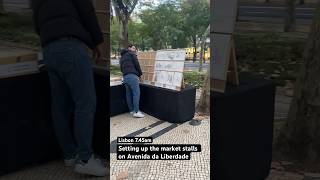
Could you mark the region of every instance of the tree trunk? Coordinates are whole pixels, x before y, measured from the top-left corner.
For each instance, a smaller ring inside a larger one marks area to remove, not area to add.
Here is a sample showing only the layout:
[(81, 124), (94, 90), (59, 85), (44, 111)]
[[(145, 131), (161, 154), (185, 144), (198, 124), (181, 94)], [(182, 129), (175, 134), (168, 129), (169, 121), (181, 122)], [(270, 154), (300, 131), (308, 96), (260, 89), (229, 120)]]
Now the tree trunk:
[(320, 161), (320, 2), (319, 2), (315, 13), (315, 17), (313, 22), (304, 54), (304, 62), (301, 69), (301, 73), (296, 83), (295, 94), (291, 105), (287, 122), (281, 130), (276, 143), (277, 150), (283, 155), (308, 164), (318, 162)]
[(197, 42), (196, 41), (197, 39), (195, 35), (193, 38), (193, 45), (194, 49), (193, 56), (193, 62), (195, 62), (197, 57)]
[(200, 53), (199, 66), (199, 72), (201, 72), (203, 67), (204, 55), (204, 53), (205, 43), (210, 31), (210, 25), (209, 25), (204, 33), (201, 38), (201, 49)]
[(120, 24), (119, 26), (120, 30), (119, 36), (120, 40), (120, 43), (125, 49), (128, 45), (128, 38), (129, 40), (128, 33), (128, 24), (130, 17), (131, 14), (135, 8), (138, 2), (138, 0), (133, 0), (128, 2), (124, 2), (121, 0), (120, 1), (116, 0), (112, 0), (112, 4), (114, 8), (114, 10), (116, 14)]
[(287, 8), (285, 18), (284, 32), (294, 32), (295, 30), (296, 23), (295, 14), (295, 0), (286, 0), (286, 4)]
[(204, 84), (202, 88), (202, 90), (199, 102), (197, 106), (197, 112), (202, 113), (206, 115), (209, 115), (210, 113), (210, 70), (208, 69)]
[(128, 24), (129, 18), (125, 17), (121, 19), (120, 22), (120, 41), (122, 48), (126, 48), (128, 46), (129, 42), (128, 37), (129, 39), (128, 34)]
[(205, 44), (206, 43), (201, 43), (200, 57), (199, 60), (199, 72), (202, 72), (203, 66), (204, 49), (205, 47), (204, 48)]

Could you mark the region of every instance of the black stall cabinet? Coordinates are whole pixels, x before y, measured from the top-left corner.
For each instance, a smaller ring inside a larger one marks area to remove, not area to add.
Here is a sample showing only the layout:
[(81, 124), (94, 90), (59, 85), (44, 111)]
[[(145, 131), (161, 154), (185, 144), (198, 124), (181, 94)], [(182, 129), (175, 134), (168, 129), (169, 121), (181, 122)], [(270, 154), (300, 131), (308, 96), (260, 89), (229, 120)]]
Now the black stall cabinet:
[[(44, 71), (39, 73), (2, 79), (0, 79), (0, 168), (0, 175), (20, 169), (31, 165), (45, 162), (62, 157), (61, 152), (53, 132), (51, 116), (51, 107), (50, 86), (47, 73)], [(100, 155), (108, 159), (109, 155), (109, 123), (108, 119), (109, 107), (109, 73), (104, 69), (96, 69), (95, 67), (94, 72), (97, 96), (97, 109), (95, 119), (93, 142), (94, 151)]]
[(40, 163), (58, 158), (60, 155), (60, 151), (53, 133), (50, 111), (50, 95), (48, 78), (46, 73), (40, 73), (8, 78), (0, 80), (0, 107), (1, 111), (0, 118), (0, 140), (1, 144), (0, 153), (0, 173), (3, 174), (29, 165), (35, 163)]
[(106, 68), (94, 68), (95, 88), (96, 89), (97, 103), (95, 118), (94, 130), (93, 141), (93, 148), (95, 152), (96, 153), (102, 157), (106, 158), (108, 161), (110, 158), (110, 142), (109, 144), (110, 138), (109, 139), (110, 134), (109, 107), (109, 99), (110, 90), (109, 86), (110, 82), (109, 71), (108, 72)]
[[(180, 91), (178, 91), (162, 88), (144, 84), (140, 84), (140, 89), (141, 93), (140, 100), (140, 110), (148, 114), (161, 120), (166, 121), (173, 123), (182, 123), (190, 120), (194, 117), (195, 109), (196, 89), (189, 86)], [(128, 112), (128, 109), (126, 101), (125, 89), (124, 85), (119, 85), (115, 86), (111, 86), (110, 103), (110, 115), (113, 116)]]
[(143, 84), (140, 86), (141, 90), (141, 95), (140, 106), (142, 111), (148, 114), (161, 120), (167, 121), (173, 123), (182, 123), (190, 120), (194, 117), (195, 109), (196, 89), (190, 86), (188, 86), (180, 91), (177, 91)]
[(211, 92), (211, 112), (212, 126), (213, 130), (211, 136), (212, 141), (213, 171), (214, 180), (236, 180), (240, 179), (251, 180), (260, 180), (264, 179), (268, 176), (270, 169), (272, 157), (273, 122), (274, 116), (275, 90), (275, 86), (272, 82), (263, 80), (243, 80), (238, 87), (228, 87), (224, 94)]
[(124, 85), (120, 84), (122, 85), (110, 86), (110, 117), (111, 117), (128, 112), (129, 111), (128, 108), (126, 100), (126, 91)]

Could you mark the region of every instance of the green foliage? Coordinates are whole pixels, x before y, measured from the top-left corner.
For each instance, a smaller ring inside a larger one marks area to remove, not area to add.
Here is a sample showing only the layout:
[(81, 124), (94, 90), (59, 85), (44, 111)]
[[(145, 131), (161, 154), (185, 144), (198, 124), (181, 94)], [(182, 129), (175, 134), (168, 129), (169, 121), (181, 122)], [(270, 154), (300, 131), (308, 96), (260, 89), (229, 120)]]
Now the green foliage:
[(119, 22), (115, 19), (114, 18), (111, 22), (110, 33), (110, 41), (113, 54), (114, 53), (119, 51)]
[(261, 76), (268, 79), (274, 79), (279, 85), (283, 85), (286, 80), (295, 80), (299, 74), (300, 66), (303, 60), (303, 55), (306, 39), (295, 36), (288, 36), (288, 33), (245, 33), (241, 34), (237, 34), (235, 37), (238, 64), (240, 73), (244, 74), (249, 73)]
[(175, 48), (182, 48), (187, 46), (187, 41), (186, 36), (184, 32), (183, 25), (183, 17), (181, 13), (178, 8), (178, 5), (175, 3), (169, 1), (161, 4), (153, 9), (148, 9), (143, 11), (140, 15), (141, 20), (144, 25), (142, 28), (144, 35), (150, 37), (151, 42), (149, 42), (154, 50), (169, 48), (169, 46), (173, 46)]
[[(137, 8), (140, 9), (137, 17), (131, 18), (128, 25), (129, 35), (129, 41), (135, 44), (138, 48), (143, 50), (151, 48), (155, 50), (169, 48), (185, 48), (191, 46), (190, 37), (197, 35), (200, 37), (204, 32), (209, 23), (209, 5), (207, 0), (189, 1), (165, 0), (160, 2), (160, 4), (156, 6), (151, 6), (151, 4), (146, 1), (140, 1)], [(118, 49), (119, 45), (119, 26), (117, 22), (113, 22), (111, 28), (111, 41), (113, 50)], [(142, 5), (146, 8), (141, 8)]]
[(182, 0), (181, 9), (182, 14), (184, 18), (184, 27), (186, 34), (189, 38), (197, 36), (200, 37), (205, 31), (209, 24), (210, 14), (209, 5), (207, 0), (196, 0), (198, 1), (190, 0)]
[(34, 30), (34, 26), (31, 13), (17, 14), (13, 13), (9, 13), (7, 14), (1, 14), (0, 17), (0, 39), (15, 42), (27, 44), (38, 47), (40, 44), (38, 35), (36, 34)]
[(121, 75), (122, 74), (119, 66), (115, 66), (111, 65), (110, 68), (110, 74), (113, 75)]
[(205, 79), (207, 74), (206, 72), (190, 71), (185, 71), (184, 74), (184, 79), (186, 84), (189, 85), (190, 85), (198, 89), (199, 88), (203, 87)]
[(128, 30), (130, 35), (129, 36), (129, 42), (133, 43), (134, 44), (140, 49), (144, 50), (145, 48), (145, 42), (144, 42), (146, 37), (145, 36), (142, 29), (143, 28), (143, 24), (142, 23), (138, 23), (133, 21), (130, 21), (128, 25), (130, 25), (129, 26)]

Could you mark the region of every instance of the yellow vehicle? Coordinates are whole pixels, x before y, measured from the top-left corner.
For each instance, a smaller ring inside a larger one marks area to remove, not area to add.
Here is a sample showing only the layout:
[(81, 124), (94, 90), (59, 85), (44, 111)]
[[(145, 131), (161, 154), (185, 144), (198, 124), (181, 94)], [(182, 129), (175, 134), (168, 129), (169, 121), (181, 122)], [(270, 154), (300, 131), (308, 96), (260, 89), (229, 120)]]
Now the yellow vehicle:
[[(195, 49), (196, 48), (191, 47), (193, 48), (185, 48), (186, 50), (186, 60), (192, 60), (194, 55)], [(206, 48), (204, 52), (204, 59), (205, 61), (209, 61), (210, 59), (210, 48)], [(197, 54), (196, 58), (197, 60), (200, 59), (200, 54), (201, 48), (197, 48)]]
[(204, 57), (205, 61), (210, 61), (210, 48), (206, 48), (205, 52), (204, 53)]
[[(186, 48), (186, 60), (192, 60), (193, 58), (195, 49), (193, 48)], [(198, 57), (198, 52), (197, 54), (197, 59)]]

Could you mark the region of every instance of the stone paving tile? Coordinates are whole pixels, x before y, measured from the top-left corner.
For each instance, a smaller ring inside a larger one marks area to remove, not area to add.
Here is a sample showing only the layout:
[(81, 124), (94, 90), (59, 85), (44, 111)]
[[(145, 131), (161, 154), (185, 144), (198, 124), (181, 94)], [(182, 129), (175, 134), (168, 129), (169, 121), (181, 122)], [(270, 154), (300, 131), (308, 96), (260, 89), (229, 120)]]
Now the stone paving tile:
[(86, 176), (80, 175), (74, 172), (73, 172), (72, 168), (68, 168), (64, 166), (62, 159), (61, 161), (55, 161), (42, 165), (26, 169), (6, 175), (0, 177), (0, 180), (106, 180), (106, 177), (98, 178), (90, 176)]
[[(171, 125), (173, 124), (167, 122), (163, 122), (163, 123), (155, 127), (149, 129), (148, 131), (144, 132), (138, 136), (144, 137), (147, 137), (161, 130), (170, 126)], [(149, 116), (146, 117), (151, 120), (152, 119), (156, 121), (160, 121), (155, 118), (150, 116)]]
[(158, 121), (157, 119), (150, 117), (152, 116), (147, 116), (146, 118), (140, 119), (132, 118), (132, 117), (129, 113), (125, 113), (127, 114), (124, 114), (111, 118), (110, 125), (112, 133), (110, 135), (110, 140), (113, 141), (117, 139), (117, 137), (122, 136), (124, 136), (133, 132), (137, 130), (148, 126)]
[[(170, 180), (183, 179), (187, 180), (190, 179), (205, 180), (210, 179), (210, 124), (208, 119), (203, 121), (200, 126), (191, 126), (188, 122), (183, 124), (155, 139), (154, 140), (153, 144), (201, 144), (203, 152), (191, 153), (191, 160), (187, 161), (176, 161), (178, 160), (170, 161), (166, 160), (158, 161), (150, 161), (146, 160), (142, 161), (124, 161), (116, 160), (116, 154), (111, 154), (111, 166), (110, 175), (115, 176), (122, 172), (128, 171), (128, 176), (126, 179), (138, 180), (149, 179)], [(171, 124), (166, 122), (147, 131), (138, 136), (149, 136), (158, 131)], [(127, 127), (117, 126), (119, 127), (110, 130), (112, 137), (114, 132), (118, 134), (121, 132), (127, 134), (125, 130)], [(156, 120), (154, 117), (146, 116), (145, 120)], [(118, 116), (111, 119), (111, 123), (118, 120)], [(121, 119), (129, 116), (121, 115)], [(139, 124), (140, 120), (135, 123)], [(144, 124), (145, 121), (141, 120)]]

